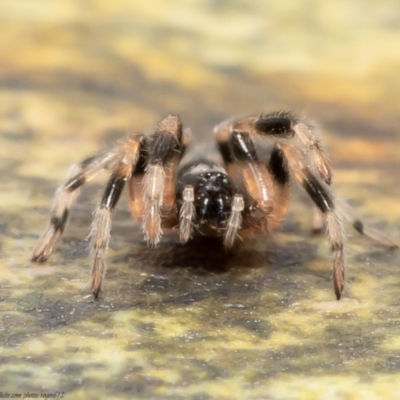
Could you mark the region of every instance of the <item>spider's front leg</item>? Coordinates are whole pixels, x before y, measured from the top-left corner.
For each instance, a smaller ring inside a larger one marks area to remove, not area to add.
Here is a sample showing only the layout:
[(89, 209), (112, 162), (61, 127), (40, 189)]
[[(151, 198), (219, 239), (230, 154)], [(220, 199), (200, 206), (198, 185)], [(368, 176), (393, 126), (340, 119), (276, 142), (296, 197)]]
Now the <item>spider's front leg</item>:
[(324, 183), (330, 184), (332, 180), (332, 170), (330, 162), (321, 141), (315, 132), (313, 127), (300, 119), (290, 112), (280, 111), (267, 114), (262, 114), (259, 116), (250, 116), (232, 119), (223, 122), (215, 128), (215, 132), (224, 133), (230, 133), (235, 131), (242, 132), (247, 132), (252, 135), (254, 134), (267, 137), (281, 141), (291, 141), (297, 138), (296, 144), (299, 145), (303, 152), (311, 154), (311, 159)]
[(188, 130), (183, 131), (182, 122), (178, 116), (172, 115), (168, 115), (159, 122), (148, 146), (148, 155), (142, 182), (142, 197), (138, 198), (139, 177), (143, 174), (143, 170), (135, 171), (131, 181), (130, 189), (131, 205), (131, 209), (137, 208), (141, 210), (141, 213), (133, 212), (138, 217), (142, 216), (142, 225), (145, 238), (150, 245), (155, 245), (160, 241), (162, 233), (162, 225), (174, 225), (177, 220), (175, 204), (175, 193), (177, 169), (179, 162), (183, 155), (190, 138), (190, 134)]
[(246, 207), (242, 233), (272, 232), (280, 226), (286, 212), (289, 187), (289, 173), (285, 159), (280, 148), (276, 146), (273, 147), (267, 164), (260, 161), (253, 138), (250, 132), (233, 130), (223, 123), (215, 128), (214, 132), (216, 137), (218, 147), (227, 171), (235, 182), (244, 187)]

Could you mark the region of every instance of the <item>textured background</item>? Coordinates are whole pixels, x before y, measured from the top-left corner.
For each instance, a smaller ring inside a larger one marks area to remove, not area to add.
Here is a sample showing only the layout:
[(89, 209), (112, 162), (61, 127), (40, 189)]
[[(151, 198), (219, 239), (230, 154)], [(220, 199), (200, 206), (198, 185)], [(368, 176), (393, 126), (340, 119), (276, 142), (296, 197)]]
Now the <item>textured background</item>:
[(293, 196), (286, 224), (272, 239), (261, 238), (248, 243), (232, 258), (213, 248), (193, 246), (181, 247), (172, 233), (155, 250), (147, 248), (137, 225), (130, 220), (124, 200), (115, 215), (105, 290), (99, 303), (93, 302), (88, 285), (87, 232), (105, 175), (85, 190), (62, 240), (48, 263), (40, 267), (29, 263), (30, 253), (45, 224), (56, 183), (63, 177), (68, 166), (113, 143), (128, 132), (148, 129), (167, 112), (179, 113), (200, 142), (210, 139), (213, 125), (232, 114), (290, 109), (319, 123), (336, 172), (334, 186), (337, 193), (355, 205), (366, 221), (400, 242), (399, 172), (400, 118), (400, 7), (397, 0), (319, 1), (152, 1), (4, 0), (0, 7), (0, 258), (0, 391), (11, 393), (65, 393), (65, 398), (282, 399), (358, 399), (395, 398), (400, 378), (400, 255), (374, 247), (348, 227), (348, 288), (342, 301), (335, 302), (330, 279), (331, 260), (326, 238), (310, 236), (310, 203), (301, 192)]

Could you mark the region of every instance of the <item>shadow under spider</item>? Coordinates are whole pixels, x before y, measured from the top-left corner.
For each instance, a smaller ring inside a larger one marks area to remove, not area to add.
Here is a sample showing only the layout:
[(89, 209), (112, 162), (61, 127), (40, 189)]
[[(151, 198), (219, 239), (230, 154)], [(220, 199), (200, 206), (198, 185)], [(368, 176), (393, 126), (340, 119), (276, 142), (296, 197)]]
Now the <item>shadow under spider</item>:
[(136, 262), (151, 268), (156, 267), (169, 269), (174, 268), (185, 268), (195, 270), (198, 272), (212, 273), (219, 274), (224, 273), (235, 267), (254, 267), (261, 264), (261, 258), (258, 252), (247, 251), (240, 246), (236, 246), (230, 250), (223, 247), (222, 242), (219, 238), (197, 237), (184, 245), (171, 238), (166, 238), (154, 248), (145, 245), (137, 252), (120, 257), (114, 257), (112, 262), (128, 261), (131, 264)]
[(171, 234), (158, 244), (155, 249), (144, 244), (137, 252), (114, 257), (109, 261), (113, 263), (126, 262), (131, 266), (139, 264), (147, 268), (173, 269), (182, 268), (194, 270), (197, 274), (202, 272), (216, 274), (222, 274), (234, 269), (246, 270), (264, 268), (280, 270), (312, 261), (315, 257), (315, 250), (314, 246), (304, 242), (295, 242), (285, 246), (275, 245), (267, 237), (262, 243), (262, 250), (256, 245), (257, 239), (248, 239), (243, 242), (236, 243), (234, 247), (229, 249), (224, 248), (221, 239), (199, 236), (184, 244), (180, 244), (175, 236)]

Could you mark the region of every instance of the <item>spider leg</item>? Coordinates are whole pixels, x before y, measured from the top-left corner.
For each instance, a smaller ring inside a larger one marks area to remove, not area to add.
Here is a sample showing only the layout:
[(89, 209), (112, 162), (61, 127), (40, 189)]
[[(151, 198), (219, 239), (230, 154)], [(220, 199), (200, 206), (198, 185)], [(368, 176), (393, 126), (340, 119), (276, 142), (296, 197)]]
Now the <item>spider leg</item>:
[[(332, 178), (332, 174), (330, 162), (320, 140), (315, 134), (312, 127), (300, 121), (292, 114), (284, 112), (261, 115), (253, 124), (255, 129), (258, 134), (271, 135), (281, 138), (289, 138), (293, 136), (297, 137), (305, 149), (311, 152), (314, 164), (321, 178), (330, 186)], [(392, 240), (382, 233), (366, 226), (360, 219), (354, 216), (354, 212), (348, 204), (342, 200), (336, 200), (337, 206), (340, 210), (341, 214), (347, 222), (350, 222), (359, 233), (368, 237), (385, 247), (390, 248), (396, 248), (398, 247)], [(317, 207), (313, 212), (312, 223), (313, 232), (320, 232), (323, 228), (323, 218)], [(240, 121), (236, 122), (240, 125)]]
[(338, 200), (338, 205), (340, 208), (341, 213), (346, 221), (351, 223), (353, 227), (359, 234), (364, 235), (368, 237), (376, 242), (382, 246), (390, 249), (394, 249), (400, 247), (395, 243), (387, 236), (381, 232), (375, 229), (369, 227), (365, 225), (361, 219), (356, 216), (354, 211), (348, 203), (341, 199)]
[(41, 236), (34, 250), (32, 258), (32, 262), (45, 262), (50, 255), (56, 242), (63, 232), (67, 223), (69, 212), (78, 197), (80, 189), (83, 185), (93, 179), (102, 169), (106, 168), (113, 163), (118, 153), (117, 148), (111, 151), (102, 153), (84, 160), (79, 164), (73, 167), (67, 177), (64, 183), (60, 185), (56, 192), (50, 214), (50, 223), (48, 227)]
[(182, 129), (182, 122), (178, 116), (168, 115), (159, 122), (155, 132), (148, 157), (147, 164), (142, 182), (143, 186), (143, 197), (144, 209), (142, 226), (145, 234), (145, 238), (150, 244), (155, 245), (160, 241), (162, 233), (162, 212), (168, 215), (174, 213), (175, 193), (175, 187), (177, 166), (182, 155), (182, 150), (185, 145), (184, 133)]
[(268, 165), (268, 169), (270, 172), (275, 184), (276, 197), (276, 201), (273, 216), (274, 218), (270, 217), (269, 224), (271, 232), (272, 231), (280, 227), (287, 210), (289, 195), (289, 186), (290, 178), (289, 167), (283, 152), (279, 144), (275, 143), (272, 149)]
[(344, 253), (345, 235), (342, 220), (342, 216), (336, 204), (336, 201), (328, 185), (323, 182), (318, 176), (313, 173), (307, 165), (307, 161), (299, 151), (290, 145), (284, 145), (280, 145), (288, 163), (289, 167), (297, 181), (302, 185), (326, 220), (328, 236), (334, 260), (333, 267), (333, 276), (334, 288), (337, 299), (339, 300), (343, 291), (345, 283), (345, 260)]
[(97, 299), (100, 291), (102, 282), (106, 268), (104, 257), (108, 247), (111, 228), (111, 216), (123, 190), (126, 182), (131, 178), (132, 172), (138, 162), (143, 135), (137, 135), (127, 139), (121, 147), (116, 165), (113, 170), (103, 194), (99, 207), (95, 211), (90, 233), (91, 261), (91, 283), (93, 295)]
[[(251, 133), (235, 131), (230, 132), (226, 125), (221, 125), (214, 130), (218, 147), (228, 173), (239, 185), (243, 184), (248, 195), (243, 199), (246, 204), (242, 229), (243, 234), (266, 231), (271, 232), (280, 226), (286, 212), (289, 186), (289, 173), (287, 163), (282, 151), (277, 145), (273, 146), (269, 163), (265, 164), (259, 160)], [(233, 243), (230, 238), (226, 243)], [(255, 202), (254, 206), (249, 204)]]
[(313, 234), (317, 234), (321, 233), (324, 227), (324, 220), (323, 216), (319, 210), (318, 207), (314, 206), (312, 212), (311, 220), (312, 228), (312, 232)]
[(269, 212), (274, 208), (275, 202), (275, 188), (272, 180), (267, 171), (267, 167), (259, 160), (252, 137), (248, 132), (233, 131), (229, 140), (229, 145), (233, 158), (238, 162), (234, 164), (237, 172), (239, 170), (245, 186), (250, 195), (265, 212)]
[(237, 131), (245, 131), (254, 134), (279, 138), (280, 141), (292, 139), (293, 137), (297, 138), (301, 148), (307, 153), (311, 153), (311, 158), (319, 174), (326, 184), (330, 184), (332, 179), (332, 171), (329, 159), (320, 140), (316, 135), (312, 126), (303, 122), (292, 113), (282, 111), (268, 114), (263, 114), (259, 116), (250, 116), (238, 119), (228, 120), (222, 123), (217, 129), (222, 132)]
[(144, 213), (145, 207), (142, 194), (143, 188), (143, 177), (145, 173), (149, 150), (149, 138), (144, 136), (142, 140), (141, 146), (139, 150), (138, 159), (135, 167), (133, 171), (130, 179), (128, 183), (129, 195), (129, 202), (130, 210), (133, 216), (139, 221)]
[[(145, 204), (143, 194), (143, 180), (146, 170), (146, 166), (150, 151), (150, 144), (151, 138), (145, 137), (144, 136), (140, 150), (139, 158), (128, 184), (129, 192), (129, 204), (132, 215), (138, 220), (140, 221), (145, 211)], [(175, 156), (168, 164), (166, 175), (166, 187), (169, 189), (164, 191), (163, 210), (164, 212), (166, 204), (168, 208), (167, 213), (167, 218), (161, 221), (161, 226), (164, 227), (171, 228), (177, 224), (177, 218), (173, 210), (173, 204), (175, 196), (174, 192), (175, 188), (176, 169), (177, 169), (179, 162), (185, 153), (190, 141), (191, 134), (189, 129), (184, 129), (183, 134), (183, 139), (181, 145), (179, 158), (176, 153)]]

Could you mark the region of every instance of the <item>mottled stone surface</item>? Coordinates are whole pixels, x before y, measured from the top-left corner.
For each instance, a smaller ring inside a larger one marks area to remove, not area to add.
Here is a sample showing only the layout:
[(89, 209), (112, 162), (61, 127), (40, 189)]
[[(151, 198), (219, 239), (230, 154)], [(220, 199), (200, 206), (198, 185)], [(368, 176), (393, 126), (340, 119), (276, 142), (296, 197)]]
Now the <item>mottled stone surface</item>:
[(93, 302), (88, 285), (87, 232), (105, 175), (83, 192), (68, 228), (48, 263), (39, 267), (29, 262), (32, 249), (45, 224), (54, 189), (69, 165), (109, 145), (129, 132), (148, 129), (167, 111), (179, 113), (194, 132), (198, 142), (211, 138), (212, 125), (233, 114), (290, 108), (317, 121), (336, 169), (334, 187), (339, 196), (349, 199), (371, 226), (379, 228), (400, 243), (399, 169), (400, 125), (400, 7), (396, 0), (274, 2), (248, 1), (94, 1), (4, 0), (0, 11), (0, 258), (0, 393), (62, 394), (69, 399), (351, 399), (395, 399), (400, 385), (400, 255), (374, 246), (348, 228), (348, 287), (342, 301), (335, 301), (330, 278), (331, 261), (326, 238), (310, 236), (310, 203), (302, 193), (294, 194), (285, 227), (271, 239), (262, 238), (243, 244), (236, 254), (228, 256), (207, 242), (181, 247), (173, 234), (167, 234), (156, 249), (147, 248), (138, 226), (130, 220), (125, 201), (115, 215), (105, 288), (100, 302)]

